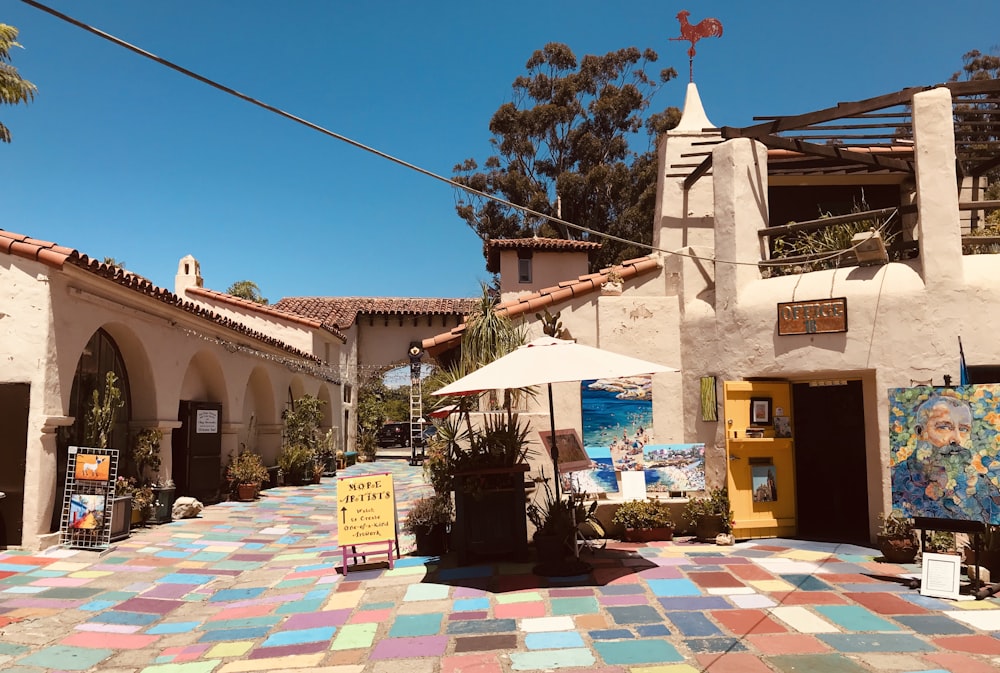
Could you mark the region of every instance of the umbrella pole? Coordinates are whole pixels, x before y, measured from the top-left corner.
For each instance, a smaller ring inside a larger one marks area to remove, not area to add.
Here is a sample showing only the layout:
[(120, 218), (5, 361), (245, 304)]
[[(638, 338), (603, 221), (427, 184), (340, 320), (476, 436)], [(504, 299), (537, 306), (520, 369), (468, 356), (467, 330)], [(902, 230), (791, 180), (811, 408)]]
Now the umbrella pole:
[(558, 460), (558, 448), (556, 442), (556, 429), (554, 417), (554, 407), (552, 389), (552, 384), (548, 382), (549, 411), (550, 417), (551, 443), (550, 456), (552, 460), (554, 473), (553, 475), (556, 500), (560, 500), (560, 484)]

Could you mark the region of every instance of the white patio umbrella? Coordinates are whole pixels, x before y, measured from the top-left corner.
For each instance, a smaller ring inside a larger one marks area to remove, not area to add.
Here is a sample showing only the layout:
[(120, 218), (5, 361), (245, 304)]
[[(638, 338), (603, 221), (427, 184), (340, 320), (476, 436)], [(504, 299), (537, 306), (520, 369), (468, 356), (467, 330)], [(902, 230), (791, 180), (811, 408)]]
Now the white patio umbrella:
[(515, 389), (548, 384), (549, 411), (553, 443), (550, 453), (557, 473), (555, 480), (556, 496), (559, 496), (558, 455), (555, 445), (555, 423), (551, 383), (632, 376), (679, 371), (675, 368), (552, 337), (546, 336), (538, 338), (485, 366), (435, 391), (434, 395), (462, 395), (497, 389)]

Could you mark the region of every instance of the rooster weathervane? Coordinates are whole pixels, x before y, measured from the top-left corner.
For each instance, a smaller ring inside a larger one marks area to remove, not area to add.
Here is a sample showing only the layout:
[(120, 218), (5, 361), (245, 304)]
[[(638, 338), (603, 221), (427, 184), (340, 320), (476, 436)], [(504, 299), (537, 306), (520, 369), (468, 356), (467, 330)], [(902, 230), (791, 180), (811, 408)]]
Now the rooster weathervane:
[(705, 37), (721, 37), (723, 33), (722, 23), (717, 18), (706, 18), (693, 25), (688, 22), (689, 11), (683, 10), (676, 15), (680, 25), (681, 33), (679, 37), (670, 37), (670, 41), (689, 41), (691, 45), (688, 50), (689, 62), (689, 73), (690, 81), (693, 82), (693, 59), (695, 55), (695, 43)]

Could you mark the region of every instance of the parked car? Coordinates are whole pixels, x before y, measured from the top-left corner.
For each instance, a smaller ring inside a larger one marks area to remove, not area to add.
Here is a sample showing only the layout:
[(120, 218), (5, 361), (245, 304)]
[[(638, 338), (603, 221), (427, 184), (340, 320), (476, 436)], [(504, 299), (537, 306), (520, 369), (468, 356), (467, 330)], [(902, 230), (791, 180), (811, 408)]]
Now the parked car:
[(390, 422), (384, 424), (380, 430), (377, 437), (377, 443), (380, 448), (384, 448), (398, 446), (409, 446), (410, 442), (410, 424), (403, 422)]
[(417, 447), (426, 447), (430, 441), (437, 433), (437, 427), (433, 425), (426, 425), (423, 430), (418, 441)]

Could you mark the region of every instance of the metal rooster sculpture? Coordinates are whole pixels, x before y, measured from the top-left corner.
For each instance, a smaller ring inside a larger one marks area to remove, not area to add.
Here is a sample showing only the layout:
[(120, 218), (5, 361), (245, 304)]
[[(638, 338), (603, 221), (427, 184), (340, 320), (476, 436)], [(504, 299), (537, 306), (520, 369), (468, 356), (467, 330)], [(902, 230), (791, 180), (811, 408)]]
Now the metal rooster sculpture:
[(682, 10), (677, 14), (677, 18), (680, 23), (681, 36), (668, 39), (674, 41), (689, 41), (691, 45), (688, 50), (689, 60), (689, 80), (693, 82), (693, 58), (696, 54), (695, 43), (705, 37), (721, 37), (723, 33), (722, 23), (716, 18), (706, 18), (694, 25), (690, 24), (688, 20), (690, 12), (686, 10)]

